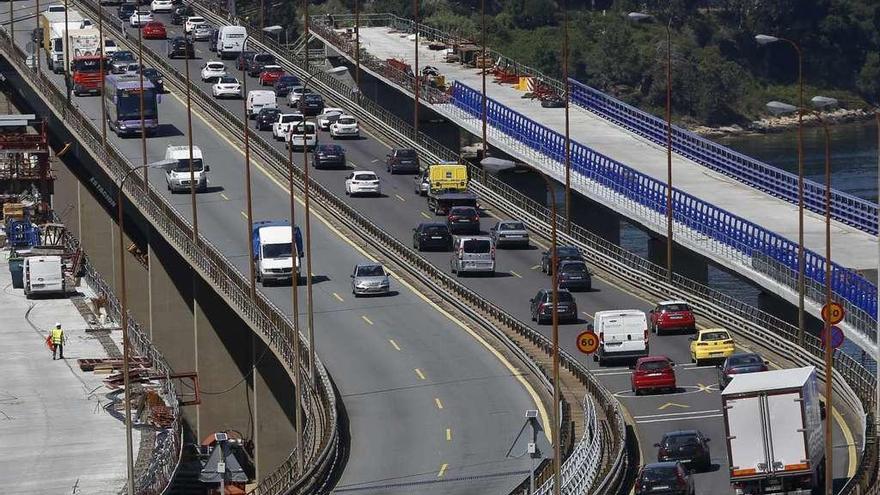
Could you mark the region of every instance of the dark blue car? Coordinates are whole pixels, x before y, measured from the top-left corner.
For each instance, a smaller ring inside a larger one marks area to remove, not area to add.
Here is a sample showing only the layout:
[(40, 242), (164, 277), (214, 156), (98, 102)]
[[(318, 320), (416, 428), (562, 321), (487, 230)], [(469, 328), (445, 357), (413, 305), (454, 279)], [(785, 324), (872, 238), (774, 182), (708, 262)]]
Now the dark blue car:
[(276, 95), (280, 97), (284, 97), (288, 95), (292, 87), (300, 85), (300, 80), (296, 75), (285, 74), (280, 77), (275, 83), (273, 87)]

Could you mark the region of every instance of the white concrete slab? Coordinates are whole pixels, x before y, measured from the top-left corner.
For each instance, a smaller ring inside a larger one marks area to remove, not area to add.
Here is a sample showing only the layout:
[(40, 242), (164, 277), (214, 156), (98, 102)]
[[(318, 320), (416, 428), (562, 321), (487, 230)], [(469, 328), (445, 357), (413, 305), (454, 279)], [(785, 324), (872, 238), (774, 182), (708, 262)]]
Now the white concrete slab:
[[(0, 481), (7, 492), (23, 495), (56, 493), (99, 494), (115, 495), (125, 488), (126, 478), (125, 430), (122, 421), (113, 417), (103, 408), (112, 402), (105, 396), (111, 391), (101, 382), (106, 375), (82, 372), (75, 359), (108, 357), (96, 336), (85, 333), (86, 323), (69, 298), (28, 300), (21, 289), (13, 289), (7, 260), (8, 250), (0, 253), (0, 347), (4, 351), (0, 364)], [(67, 337), (64, 360), (53, 360), (44, 339), (56, 321), (61, 323)], [(136, 429), (132, 438), (136, 450), (141, 438)], [(121, 350), (118, 334), (113, 339)]]
[[(769, 195), (676, 154), (673, 159), (673, 182), (675, 187), (750, 221), (797, 243), (798, 227), (796, 205)], [(659, 180), (666, 181), (666, 149), (576, 106), (572, 106), (570, 113), (571, 139), (576, 141)], [(877, 237), (836, 221), (832, 224), (832, 259), (841, 265), (856, 269), (871, 269), (877, 266)], [(539, 102), (522, 98), (523, 93), (510, 86), (492, 83), (489, 75), (487, 81), (487, 93), (489, 97), (560, 133), (564, 133), (564, 114), (562, 109), (544, 109)], [(394, 32), (385, 27), (361, 27), (361, 48), (381, 59), (396, 58), (414, 64), (413, 42), (403, 34)], [(481, 76), (479, 70), (443, 61), (443, 52), (430, 50), (423, 43), (419, 50), (419, 65), (434, 65), (451, 81), (459, 81), (478, 91), (481, 87)], [(824, 216), (807, 211), (805, 215), (805, 246), (818, 253), (824, 253)]]

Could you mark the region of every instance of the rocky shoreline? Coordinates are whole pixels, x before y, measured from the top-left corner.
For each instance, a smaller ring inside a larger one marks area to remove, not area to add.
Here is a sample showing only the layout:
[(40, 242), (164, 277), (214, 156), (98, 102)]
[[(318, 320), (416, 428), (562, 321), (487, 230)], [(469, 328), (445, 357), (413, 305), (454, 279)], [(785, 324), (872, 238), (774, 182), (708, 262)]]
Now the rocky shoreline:
[[(746, 127), (735, 125), (715, 127), (703, 126), (691, 126), (688, 130), (705, 137), (719, 137), (741, 135), (775, 133), (793, 129), (797, 127), (798, 120), (797, 115), (777, 116), (767, 117), (754, 121)], [(822, 119), (831, 125), (863, 121), (876, 118), (873, 111), (862, 109), (837, 109), (821, 113)], [(806, 126), (815, 126), (820, 125), (815, 115), (810, 114), (803, 117), (803, 121)]]

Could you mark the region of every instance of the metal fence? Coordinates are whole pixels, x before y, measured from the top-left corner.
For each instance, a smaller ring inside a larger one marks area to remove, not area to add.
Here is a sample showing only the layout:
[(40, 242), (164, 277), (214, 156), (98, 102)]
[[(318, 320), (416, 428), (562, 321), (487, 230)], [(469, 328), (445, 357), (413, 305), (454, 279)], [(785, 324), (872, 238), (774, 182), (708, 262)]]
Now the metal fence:
[[(288, 317), (260, 292), (251, 299), (249, 283), (228, 259), (203, 236), (194, 242), (191, 225), (158, 193), (134, 173), (126, 183), (126, 195), (144, 216), (192, 266), (268, 345), (291, 376), (294, 372), (292, 339), (296, 334)], [(303, 435), (303, 454), (305, 470), (296, 473), (293, 454), (254, 489), (253, 493), (279, 494), (296, 490), (304, 494), (321, 487), (329, 470), (336, 465), (338, 442), (336, 396), (321, 360), (315, 360), (316, 380), (312, 380), (307, 365), (300, 368), (300, 382), (303, 386), (303, 408), (306, 413)], [(7, 32), (0, 32), (0, 49), (26, 81), (36, 89), (50, 109), (60, 119), (111, 177), (118, 181), (132, 168), (127, 159), (109, 140), (106, 147), (102, 145), (100, 130), (74, 106), (66, 100), (65, 95), (43, 72), (37, 72), (26, 64), (26, 55), (20, 47), (12, 44)], [(300, 335), (300, 363), (308, 364), (308, 342)], [(77, 3), (87, 9), (93, 9), (92, 5)]]
[[(677, 234), (689, 238), (702, 249), (767, 276), (793, 290), (797, 288), (798, 248), (796, 243), (677, 189), (673, 189), (673, 215), (677, 225)], [(593, 197), (597, 194), (609, 201), (624, 201), (628, 209), (652, 224), (661, 224), (665, 221), (667, 184), (599, 153), (572, 140), (570, 156), (574, 187), (581, 187)], [(565, 137), (531, 119), (488, 98), (486, 103), (488, 123), (496, 130), (543, 158), (544, 169), (560, 178), (564, 173)], [(838, 298), (847, 305), (847, 321), (873, 342), (876, 331), (877, 288), (862, 276), (832, 262), (832, 289)], [(805, 250), (805, 278), (811, 289), (808, 295), (816, 301), (824, 301), (823, 290), (825, 282), (825, 258), (812, 251)], [(482, 93), (456, 81), (453, 87), (452, 103), (469, 119), (479, 119), (482, 114)]]

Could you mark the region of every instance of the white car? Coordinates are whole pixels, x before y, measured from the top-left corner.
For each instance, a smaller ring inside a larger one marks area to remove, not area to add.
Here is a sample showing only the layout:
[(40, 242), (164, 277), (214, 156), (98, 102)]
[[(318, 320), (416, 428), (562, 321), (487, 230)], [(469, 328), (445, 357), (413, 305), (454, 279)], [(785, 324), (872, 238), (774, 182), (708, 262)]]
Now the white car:
[(335, 122), (340, 116), (344, 114), (344, 110), (340, 108), (334, 107), (326, 107), (321, 114), (319, 114), (316, 118), (320, 129), (325, 130), (329, 130), (331, 124)]
[(357, 120), (352, 115), (341, 115), (334, 123), (330, 125), (330, 134), (332, 138), (351, 137), (359, 137), (359, 128)]
[(190, 33), (194, 30), (196, 25), (201, 24), (206, 24), (207, 22), (203, 17), (195, 16), (191, 16), (186, 19), (184, 25), (184, 29), (186, 33)]
[(273, 123), (272, 128), (273, 137), (277, 140), (281, 141), (285, 139), (289, 132), (291, 125), (303, 121), (305, 117), (300, 113), (289, 113), (285, 114), (279, 114), (277, 121)]
[(201, 70), (201, 80), (204, 82), (211, 82), (227, 74), (225, 65), (221, 62), (213, 61), (209, 61), (204, 64)]
[(228, 97), (241, 98), (242, 96), (242, 89), (241, 85), (237, 79), (228, 75), (221, 75), (212, 87), (212, 95), (216, 98)]
[(109, 55), (120, 50), (114, 39), (106, 38), (104, 41), (104, 54)]
[(379, 177), (373, 171), (357, 171), (349, 174), (345, 181), (345, 195), (351, 195), (368, 194), (381, 195), (381, 189)]
[(311, 89), (300, 86), (294, 86), (290, 91), (287, 98), (289, 107), (298, 107), (299, 101), (304, 93), (314, 93)]
[(290, 131), (285, 138), (287, 149), (314, 149), (317, 145), (317, 127), (315, 123), (303, 121), (296, 123), (290, 127)]
[(171, 12), (174, 10), (174, 6), (172, 0), (153, 0), (151, 3), (151, 10), (153, 13), (166, 12)]
[(141, 27), (147, 23), (154, 21), (154, 15), (150, 12), (143, 12), (135, 11), (131, 16), (129, 20), (130, 27)]

